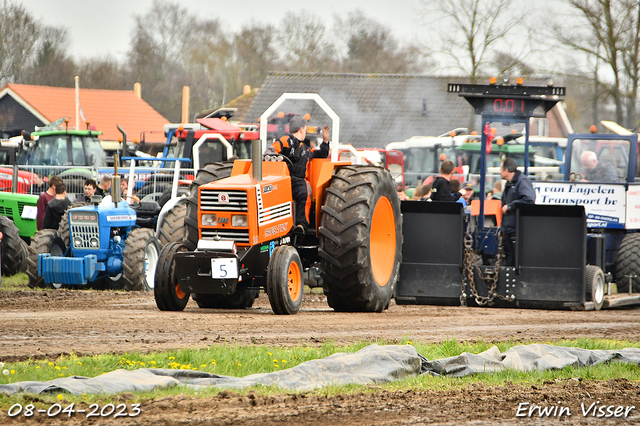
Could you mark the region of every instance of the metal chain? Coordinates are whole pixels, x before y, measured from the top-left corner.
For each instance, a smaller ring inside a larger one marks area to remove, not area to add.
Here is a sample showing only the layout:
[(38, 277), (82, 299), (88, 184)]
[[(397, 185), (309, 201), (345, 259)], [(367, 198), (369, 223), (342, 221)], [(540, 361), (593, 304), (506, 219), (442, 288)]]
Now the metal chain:
[[(498, 233), (498, 252), (492, 273), (483, 274), (479, 267), (479, 263), (475, 260), (475, 253), (472, 247), (473, 238), (468, 226), (464, 239), (463, 272), (461, 298), (461, 306), (466, 306), (466, 299), (463, 305), (462, 299), (467, 296), (464, 291), (464, 287), (465, 281), (469, 283), (472, 295), (479, 306), (483, 306), (488, 304), (496, 298), (503, 300), (512, 301), (515, 295), (507, 296), (503, 296), (497, 293), (496, 290), (499, 279), (500, 264), (503, 260), (504, 256), (502, 244), (502, 233)], [(488, 296), (481, 296), (477, 291), (474, 276), (476, 272), (482, 280), (488, 290)]]

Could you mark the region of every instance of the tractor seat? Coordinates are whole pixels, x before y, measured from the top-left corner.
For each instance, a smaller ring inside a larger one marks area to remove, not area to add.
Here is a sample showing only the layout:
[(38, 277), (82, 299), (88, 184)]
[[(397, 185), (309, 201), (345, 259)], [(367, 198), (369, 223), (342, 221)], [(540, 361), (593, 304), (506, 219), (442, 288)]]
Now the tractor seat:
[[(486, 200), (484, 205), (485, 207), (485, 226), (500, 226), (502, 217), (502, 204), (501, 200)], [(480, 209), (480, 200), (472, 200), (470, 205), (471, 209), (471, 216), (478, 216)], [(489, 224), (487, 220), (492, 221)]]

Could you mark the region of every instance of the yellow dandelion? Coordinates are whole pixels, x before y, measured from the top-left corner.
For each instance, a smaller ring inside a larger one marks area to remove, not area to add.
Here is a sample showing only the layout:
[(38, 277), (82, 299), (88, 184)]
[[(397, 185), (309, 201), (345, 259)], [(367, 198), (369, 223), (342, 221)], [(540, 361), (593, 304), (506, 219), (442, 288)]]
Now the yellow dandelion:
[(67, 367), (65, 366), (63, 366), (62, 369), (67, 369)]
[(237, 364), (239, 367), (243, 365), (240, 363)]
[(78, 365), (82, 365), (82, 362), (78, 361)]
[(407, 342), (408, 345), (412, 345), (412, 342), (411, 341), (407, 341)]
[(287, 361), (288, 360), (284, 359), (280, 361), (283, 363), (287, 363)]
[(16, 371), (13, 369), (9, 372), (13, 375), (13, 373), (14, 375)]
[(216, 365), (216, 361), (214, 359), (211, 363), (212, 365)]
[(62, 394), (58, 394), (57, 397), (58, 400), (62, 400), (63, 399), (63, 395)]
[(206, 366), (206, 364), (201, 364), (200, 368), (205, 368)]
[(169, 357), (169, 360), (175, 360), (175, 357), (171, 356), (173, 357)]
[(62, 368), (59, 366), (55, 366), (56, 371), (57, 370), (60, 370)]
[(53, 362), (49, 362), (48, 364), (49, 366), (53, 366), (55, 364)]
[(40, 366), (37, 366), (34, 368), (39, 369), (40, 369)]
[(151, 362), (150, 360), (150, 364), (155, 365), (156, 365), (156, 363), (153, 359)]
[(146, 366), (147, 365), (143, 362), (140, 362), (141, 367), (142, 366)]
[(267, 353), (269, 354), (267, 355), (272, 356), (272, 353), (270, 352)]

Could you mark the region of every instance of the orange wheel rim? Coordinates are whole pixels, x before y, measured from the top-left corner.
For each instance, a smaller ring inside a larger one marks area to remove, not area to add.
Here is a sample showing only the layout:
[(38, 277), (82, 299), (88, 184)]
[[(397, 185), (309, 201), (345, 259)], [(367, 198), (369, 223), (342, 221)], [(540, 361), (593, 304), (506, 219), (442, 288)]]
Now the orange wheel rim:
[(176, 295), (179, 299), (183, 299), (186, 295), (186, 293), (185, 293), (180, 289), (180, 285), (177, 283), (175, 286), (175, 291)]
[(302, 281), (301, 276), (300, 269), (297, 262), (292, 261), (289, 266), (287, 279), (288, 281), (288, 287), (289, 295), (292, 301), (296, 301), (300, 298), (301, 294), (301, 285)]
[(376, 204), (373, 214), (370, 231), (370, 249), (369, 247), (371, 265), (374, 278), (379, 286), (385, 286), (389, 282), (393, 270), (396, 252), (396, 224), (395, 217), (392, 205), (390, 201), (387, 197), (381, 197)]

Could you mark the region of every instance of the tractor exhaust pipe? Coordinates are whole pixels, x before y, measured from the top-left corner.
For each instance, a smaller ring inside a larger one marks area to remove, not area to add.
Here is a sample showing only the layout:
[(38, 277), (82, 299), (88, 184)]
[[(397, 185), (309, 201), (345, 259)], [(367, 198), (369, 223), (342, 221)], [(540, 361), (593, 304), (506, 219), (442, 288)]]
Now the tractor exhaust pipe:
[(260, 182), (262, 179), (262, 152), (261, 150), (262, 144), (260, 139), (252, 140), (251, 146), (252, 152), (252, 163), (253, 173), (252, 177), (255, 182)]

